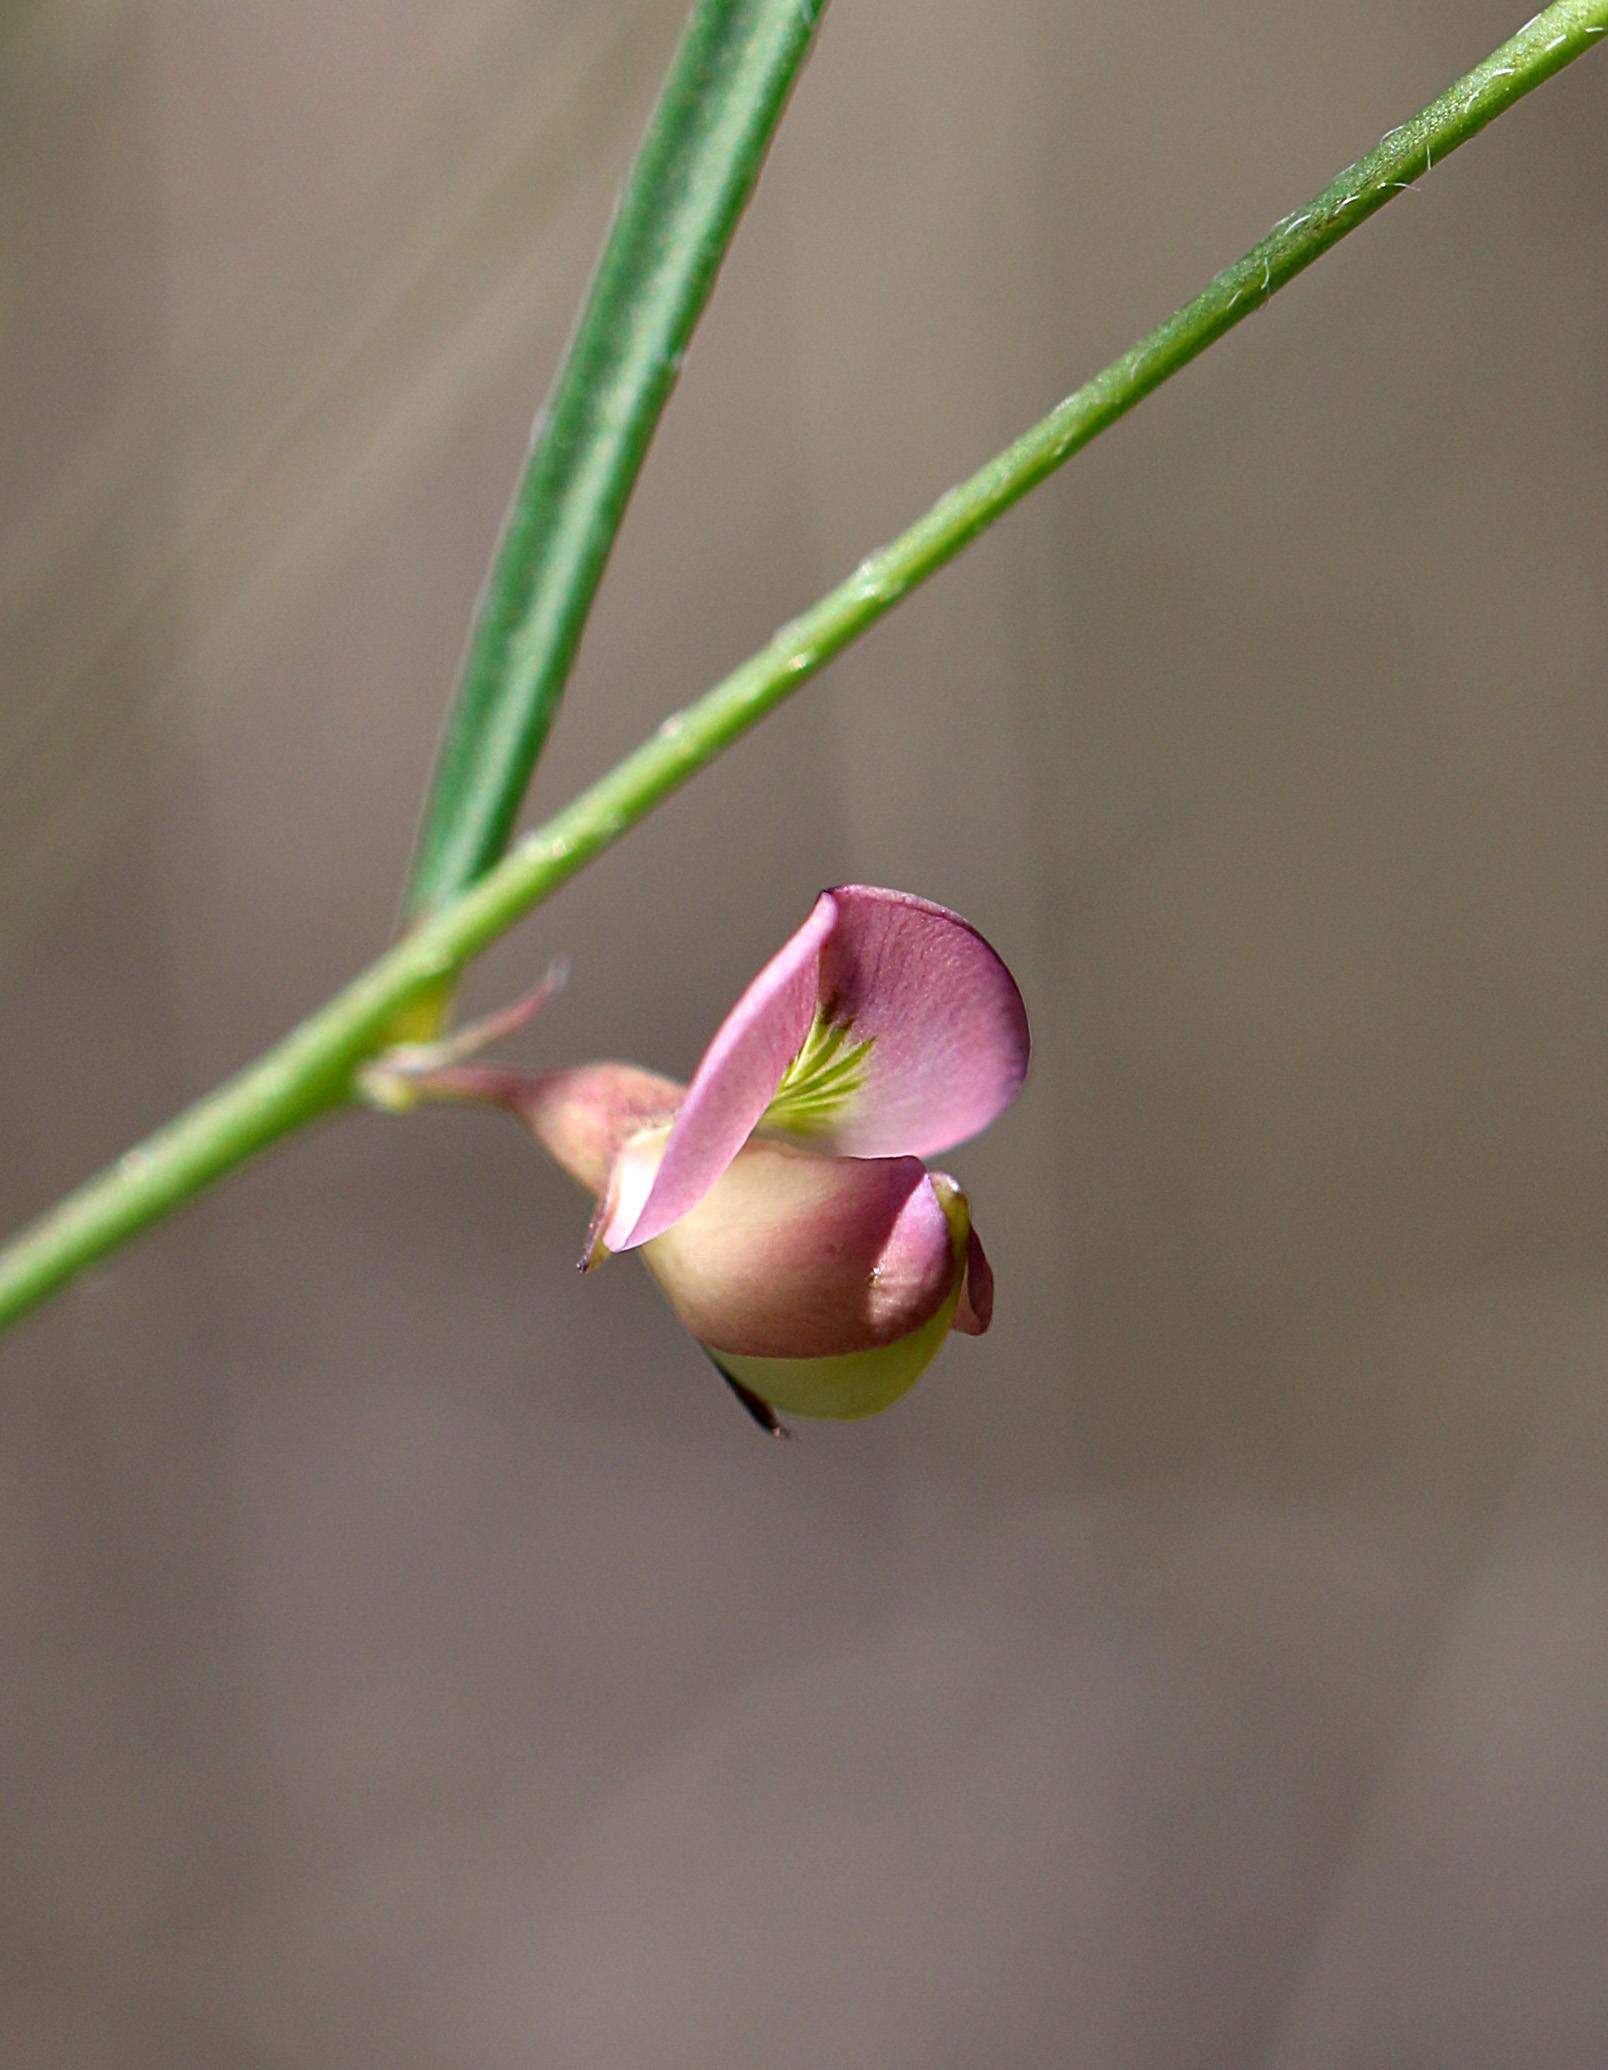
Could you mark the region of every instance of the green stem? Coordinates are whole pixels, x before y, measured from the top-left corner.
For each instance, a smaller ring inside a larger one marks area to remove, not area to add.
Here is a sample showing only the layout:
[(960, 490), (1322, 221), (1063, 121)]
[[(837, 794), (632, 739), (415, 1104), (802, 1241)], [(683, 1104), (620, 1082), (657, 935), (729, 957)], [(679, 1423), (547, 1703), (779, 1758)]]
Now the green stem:
[(1214, 280), (1206, 290), (984, 467), (696, 703), (667, 720), (647, 742), (514, 850), (472, 888), (428, 919), (270, 1052), (65, 1201), (0, 1254), (0, 1328), (16, 1319), (91, 1263), (271, 1142), (349, 1098), (354, 1071), (385, 1042), (404, 1010), (416, 1005), (719, 754), (1053, 470), (1414, 179), (1608, 31), (1608, 0), (1557, 0), (1499, 50)]
[(405, 904), (411, 916), (436, 909), (484, 873), (502, 852), (560, 702), (582, 631), (642, 462), (795, 79), (810, 49), (824, 0), (698, 0), (616, 216), (602, 259), (510, 512), (482, 601), (424, 813)]

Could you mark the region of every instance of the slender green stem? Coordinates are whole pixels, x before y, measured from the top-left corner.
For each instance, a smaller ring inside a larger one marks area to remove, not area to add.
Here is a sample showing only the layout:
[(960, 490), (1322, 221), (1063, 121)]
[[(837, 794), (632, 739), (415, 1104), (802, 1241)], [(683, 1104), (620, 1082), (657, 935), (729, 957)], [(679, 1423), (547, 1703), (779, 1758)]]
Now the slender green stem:
[(424, 813), (406, 901), (410, 915), (433, 911), (480, 876), (501, 855), (557, 710), (587, 617), (634, 483), (791, 89), (810, 48), (825, 0), (698, 0), (626, 188), (589, 295), (508, 517), (479, 612)]
[(60, 1205), (0, 1255), (0, 1328), (25, 1313), (85, 1267), (274, 1140), (349, 1098), (353, 1073), (385, 1040), (399, 1019), (732, 743), (1049, 473), (1430, 166), (1608, 31), (1608, 0), (1558, 0), (1497, 52), (1213, 281), (1207, 289), (936, 506), (695, 704), (669, 718), (645, 744), (510, 853), (472, 888), (428, 919), (274, 1049)]

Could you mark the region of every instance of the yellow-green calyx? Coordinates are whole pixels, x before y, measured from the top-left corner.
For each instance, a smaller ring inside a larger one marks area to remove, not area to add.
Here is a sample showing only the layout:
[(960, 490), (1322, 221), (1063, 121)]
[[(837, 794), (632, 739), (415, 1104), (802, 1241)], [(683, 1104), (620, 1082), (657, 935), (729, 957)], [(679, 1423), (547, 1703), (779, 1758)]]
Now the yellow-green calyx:
[(833, 1017), (825, 1010), (818, 1012), (802, 1047), (787, 1068), (759, 1125), (804, 1138), (827, 1133), (865, 1081), (867, 1059), (873, 1046), (872, 1038), (852, 1042), (852, 1020)]

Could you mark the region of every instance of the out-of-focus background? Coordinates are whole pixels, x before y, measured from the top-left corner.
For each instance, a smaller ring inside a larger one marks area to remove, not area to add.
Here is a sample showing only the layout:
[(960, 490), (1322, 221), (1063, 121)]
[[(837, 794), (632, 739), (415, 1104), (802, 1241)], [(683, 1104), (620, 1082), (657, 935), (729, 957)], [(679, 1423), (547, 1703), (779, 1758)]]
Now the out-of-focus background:
[[(959, 907), (1012, 961), (1035, 1019), (1036, 1073), (1019, 1107), (956, 1158), (999, 1272), (998, 1318), (883, 1420), (764, 1443), (630, 1264), (576, 1279), (585, 1205), (514, 1131), (475, 1115), (347, 1122), (284, 1149), (99, 1271), (0, 1351), (0, 2057), (10, 2069), (938, 2065), (1580, 2067), (1608, 2062), (1608, 1087), (1602, 195), (1608, 186), (1608, 60), (1585, 61), (1424, 182), (1096, 448), (476, 969), (470, 1004), (498, 1003), (567, 949), (571, 989), (521, 1043), (533, 1062), (618, 1054), (684, 1072), (740, 985), (833, 880), (890, 882)], [(494, 530), (682, 13), (681, 0), (11, 2), (4, 18), (0, 797), (4, 1210), (18, 1222), (272, 1038), (385, 942), (432, 747)], [(1517, 25), (1512, 5), (1094, 4), (835, 0), (628, 520), (532, 810), (562, 800)]]

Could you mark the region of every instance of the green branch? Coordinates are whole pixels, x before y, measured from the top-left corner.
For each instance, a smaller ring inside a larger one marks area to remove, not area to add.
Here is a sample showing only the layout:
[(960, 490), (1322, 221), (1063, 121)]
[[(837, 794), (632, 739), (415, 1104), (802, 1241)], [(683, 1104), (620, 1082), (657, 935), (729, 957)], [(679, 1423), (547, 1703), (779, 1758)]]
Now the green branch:
[(437, 908), (484, 873), (503, 851), (554, 717), (631, 491), (796, 76), (809, 51), (825, 0), (698, 0), (636, 162), (497, 550), (422, 819), (406, 903), (412, 916)]
[(0, 1327), (18, 1318), (87, 1266), (273, 1141), (349, 1099), (355, 1070), (384, 1043), (397, 1021), (757, 722), (1065, 460), (1453, 149), (1608, 32), (1608, 0), (1556, 0), (1505, 45), (1221, 274), (1198, 296), (968, 480), (697, 702), (669, 719), (634, 753), (514, 850), (475, 886), (431, 917), (265, 1056), (73, 1195), (0, 1254)]

